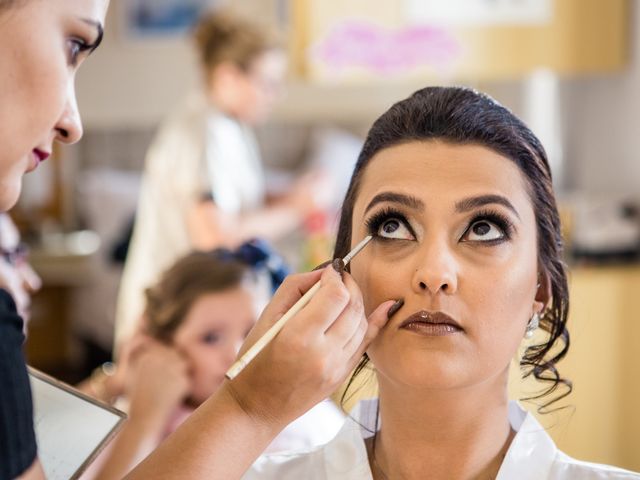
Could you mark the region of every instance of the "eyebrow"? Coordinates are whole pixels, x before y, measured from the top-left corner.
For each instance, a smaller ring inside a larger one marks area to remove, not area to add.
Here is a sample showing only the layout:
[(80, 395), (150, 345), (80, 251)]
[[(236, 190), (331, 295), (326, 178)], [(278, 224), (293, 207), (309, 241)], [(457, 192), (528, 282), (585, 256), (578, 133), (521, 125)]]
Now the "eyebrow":
[(392, 192), (382, 192), (373, 197), (365, 209), (365, 214), (377, 204), (385, 202), (392, 202), (400, 204), (416, 210), (423, 210), (425, 205), (423, 201), (413, 196)]
[(498, 204), (510, 209), (520, 220), (520, 216), (516, 209), (508, 199), (500, 195), (492, 194), (488, 194), (464, 199), (456, 203), (455, 208), (456, 212), (462, 213), (490, 204)]
[(97, 29), (97, 35), (96, 40), (89, 46), (92, 53), (101, 43), (103, 39), (104, 34), (104, 30), (103, 26), (100, 22), (90, 19), (82, 18), (81, 20), (85, 23)]
[[(455, 207), (456, 212), (461, 213), (467, 212), (476, 208), (491, 204), (498, 204), (510, 209), (520, 220), (520, 216), (516, 209), (508, 199), (500, 195), (491, 194), (466, 198), (460, 201), (456, 202)], [(365, 214), (377, 204), (387, 202), (392, 202), (400, 204), (416, 210), (423, 210), (425, 206), (423, 201), (413, 196), (392, 192), (383, 192), (378, 194), (370, 201), (365, 210)]]

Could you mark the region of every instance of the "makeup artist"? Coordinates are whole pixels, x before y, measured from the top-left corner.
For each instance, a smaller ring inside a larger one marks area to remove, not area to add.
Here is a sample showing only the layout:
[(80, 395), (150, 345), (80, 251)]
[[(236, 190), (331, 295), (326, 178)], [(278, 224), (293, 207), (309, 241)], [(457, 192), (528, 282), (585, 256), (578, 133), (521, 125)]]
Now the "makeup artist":
[[(81, 137), (82, 130), (75, 99), (74, 80), (78, 67), (98, 45), (102, 37), (102, 26), (109, 0), (0, 0), (0, 146), (0, 211), (7, 211), (15, 204), (20, 194), (22, 175), (33, 170), (51, 154), (53, 142), (73, 143)], [(25, 303), (16, 279), (3, 264), (0, 270), (0, 480), (19, 478), (43, 478), (43, 472), (36, 459), (37, 449), (33, 427), (31, 394), (22, 349), (24, 338), (22, 317), (18, 314)]]
[[(532, 414), (507, 398), (508, 365), (523, 346), (520, 364), (523, 376), (534, 375), (543, 389), (535, 399), (542, 414), (554, 408), (571, 390), (571, 383), (561, 375), (556, 365), (569, 351), (567, 320), (569, 302), (559, 220), (546, 153), (538, 139), (519, 119), (492, 99), (469, 89), (429, 87), (394, 105), (374, 123), (362, 149), (343, 206), (334, 257), (342, 257), (368, 234), (375, 237), (343, 274), (344, 284), (331, 269), (322, 272), (324, 288), (237, 377), (228, 382), (128, 478), (284, 480), (492, 479), (509, 480), (640, 479), (640, 475), (605, 465), (578, 461), (562, 453)], [(335, 387), (367, 348), (356, 372), (361, 372), (370, 359), (375, 366), (380, 398), (361, 402), (336, 438), (323, 447), (307, 451), (256, 458), (263, 447), (289, 421)], [(331, 325), (331, 318), (350, 301), (355, 311), (374, 312), (366, 342), (335, 335), (355, 326), (339, 319)], [(275, 295), (277, 304), (291, 304), (297, 296), (287, 288)], [(387, 311), (389, 298), (401, 299), (385, 326), (379, 315)], [(319, 273), (298, 276), (301, 292), (309, 288)], [(329, 352), (330, 346), (345, 346), (346, 353)], [(265, 312), (266, 318), (276, 316), (273, 303)], [(365, 347), (379, 326), (380, 333)], [(258, 322), (262, 332), (269, 321)], [(256, 331), (246, 343), (256, 341)]]

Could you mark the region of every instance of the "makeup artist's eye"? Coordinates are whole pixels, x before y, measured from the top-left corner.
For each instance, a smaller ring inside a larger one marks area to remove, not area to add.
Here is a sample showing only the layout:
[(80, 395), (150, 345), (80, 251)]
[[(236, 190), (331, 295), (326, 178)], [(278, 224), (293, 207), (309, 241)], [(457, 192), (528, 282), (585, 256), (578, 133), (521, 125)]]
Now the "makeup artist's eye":
[(80, 54), (83, 52), (90, 50), (93, 47), (85, 41), (80, 38), (75, 37), (68, 40), (68, 59), (69, 65), (74, 66), (74, 67), (78, 65)]
[(414, 240), (415, 236), (414, 232), (406, 218), (402, 213), (389, 210), (384, 210), (374, 215), (366, 221), (367, 228), (370, 234), (376, 238), (404, 240)]
[(494, 213), (477, 214), (463, 236), (463, 241), (497, 243), (510, 238), (513, 227), (510, 221), (502, 215)]

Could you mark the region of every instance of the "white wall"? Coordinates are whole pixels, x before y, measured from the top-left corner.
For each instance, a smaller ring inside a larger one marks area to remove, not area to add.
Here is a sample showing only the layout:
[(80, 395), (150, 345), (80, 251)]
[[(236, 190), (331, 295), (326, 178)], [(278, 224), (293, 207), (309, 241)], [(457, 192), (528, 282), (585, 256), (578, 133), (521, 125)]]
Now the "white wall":
[(632, 0), (633, 12), (630, 18), (631, 28), (629, 68), (619, 74), (571, 80), (566, 81), (562, 91), (567, 94), (566, 129), (567, 135), (566, 156), (568, 164), (567, 186), (575, 190), (580, 190), (590, 193), (610, 193), (619, 192), (638, 196), (640, 192), (640, 36), (637, 32), (640, 28), (640, 5), (638, 0)]
[(77, 93), (80, 111), (86, 128), (144, 126), (157, 123), (167, 111), (181, 100), (188, 88), (196, 86), (198, 79), (195, 57), (187, 39), (181, 38), (165, 40), (132, 39), (125, 31), (121, 6), (123, 2), (112, 2), (107, 21), (104, 43), (78, 72)]
[[(639, 0), (632, 0), (631, 30), (629, 67), (621, 73), (563, 80), (561, 84), (564, 149), (565, 165), (563, 185), (569, 189), (596, 193), (623, 192), (635, 194), (640, 188), (640, 34), (640, 13)], [(80, 108), (87, 128), (153, 126), (198, 83), (196, 62), (188, 39), (159, 40), (132, 40), (123, 30), (120, 2), (112, 2), (104, 44), (80, 71), (77, 85)], [(370, 86), (314, 86), (296, 84), (289, 87), (289, 94), (276, 112), (276, 118), (290, 123), (299, 121), (325, 123), (351, 121), (366, 125), (394, 101), (403, 97), (419, 85), (388, 85), (381, 89)], [(520, 85), (504, 85), (495, 91), (489, 86), (489, 90), (518, 113), (522, 102)]]
[[(125, 29), (124, 0), (112, 0), (109, 10), (103, 44), (86, 63), (79, 72), (77, 82), (77, 94), (80, 108), (86, 128), (113, 128), (156, 125), (169, 110), (179, 104), (188, 92), (197, 87), (200, 80), (195, 53), (188, 36), (169, 38), (135, 38)], [(278, 8), (279, 0), (210, 0), (211, 4), (228, 3), (241, 14), (249, 14), (254, 21), (264, 23), (274, 28), (284, 21), (278, 15), (283, 15), (282, 8)]]

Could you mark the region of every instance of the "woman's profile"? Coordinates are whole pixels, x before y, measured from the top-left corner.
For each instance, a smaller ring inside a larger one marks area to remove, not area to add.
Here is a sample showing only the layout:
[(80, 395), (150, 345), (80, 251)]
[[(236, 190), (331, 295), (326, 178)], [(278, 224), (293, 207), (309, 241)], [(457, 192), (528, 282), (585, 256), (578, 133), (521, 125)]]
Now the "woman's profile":
[[(74, 83), (77, 70), (101, 42), (108, 0), (69, 1), (65, 0), (0, 0), (0, 145), (0, 212), (6, 212), (14, 206), (20, 196), (23, 175), (34, 170), (51, 156), (54, 142), (72, 144), (82, 137), (82, 127), (76, 101)], [(0, 268), (0, 478), (42, 478), (44, 474), (37, 458), (37, 448), (33, 422), (32, 400), (22, 347), (25, 339), (23, 330), (26, 319), (21, 316), (28, 312), (28, 294), (23, 290), (32, 290), (39, 285), (39, 279), (21, 265), (23, 254), (17, 246), (4, 245), (9, 238), (3, 238), (4, 262), (9, 263), (10, 269)]]

